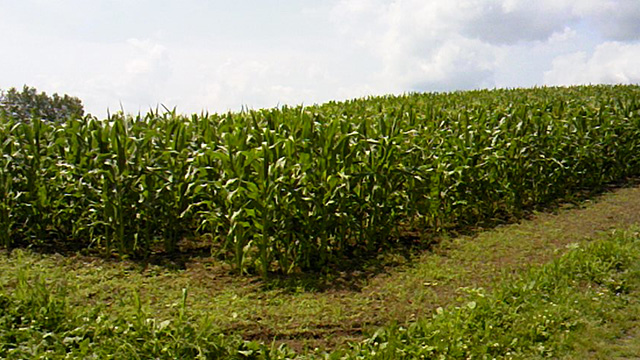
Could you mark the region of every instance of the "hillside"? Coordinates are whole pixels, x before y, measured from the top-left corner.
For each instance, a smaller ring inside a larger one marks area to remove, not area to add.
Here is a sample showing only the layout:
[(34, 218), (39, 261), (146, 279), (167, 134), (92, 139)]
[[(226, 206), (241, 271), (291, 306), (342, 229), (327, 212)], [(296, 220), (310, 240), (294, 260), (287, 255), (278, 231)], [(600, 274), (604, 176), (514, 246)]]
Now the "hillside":
[(478, 91), (446, 94), (410, 94), (320, 105), (190, 117), (168, 112), (135, 117), (120, 114), (101, 121), (90, 116), (56, 124), (36, 119), (1, 118), (0, 132), (3, 154), (0, 163), (0, 358), (187, 358), (436, 358), (637, 357), (640, 353), (637, 340), (640, 291), (640, 188), (639, 183), (640, 107), (638, 86), (590, 86), (586, 87)]

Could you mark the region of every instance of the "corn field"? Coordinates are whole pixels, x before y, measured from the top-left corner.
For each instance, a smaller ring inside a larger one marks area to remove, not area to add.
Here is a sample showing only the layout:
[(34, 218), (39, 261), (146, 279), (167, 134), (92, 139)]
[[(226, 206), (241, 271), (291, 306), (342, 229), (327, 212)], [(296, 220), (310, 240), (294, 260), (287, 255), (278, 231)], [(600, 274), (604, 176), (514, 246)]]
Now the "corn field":
[(583, 87), (480, 91), (379, 97), (307, 107), (291, 107), (235, 113), (185, 116), (169, 111), (134, 116), (117, 113), (102, 121), (89, 116), (56, 124), (34, 119), (0, 118), (0, 244), (5, 247), (62, 243), (74, 248), (98, 248), (109, 254), (144, 258), (158, 247), (169, 253), (178, 252), (178, 243), (185, 238), (207, 239), (217, 254), (228, 261), (238, 272), (254, 271), (261, 274), (315, 270), (342, 258), (381, 249), (397, 239), (398, 229), (409, 227), (426, 231), (458, 224), (470, 224), (520, 213), (531, 206), (547, 203), (581, 189), (592, 189), (640, 172), (640, 86), (587, 86)]

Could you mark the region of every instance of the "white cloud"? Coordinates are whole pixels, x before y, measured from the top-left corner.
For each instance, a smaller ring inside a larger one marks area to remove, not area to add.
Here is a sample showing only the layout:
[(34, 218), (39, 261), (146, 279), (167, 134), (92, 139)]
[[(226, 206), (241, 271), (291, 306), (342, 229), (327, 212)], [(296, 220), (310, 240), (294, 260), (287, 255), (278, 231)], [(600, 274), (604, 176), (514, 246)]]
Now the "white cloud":
[[(147, 39), (130, 38), (120, 43), (105, 45), (101, 44), (95, 45), (103, 55), (108, 57), (109, 65), (104, 67), (105, 62), (97, 62), (103, 66), (87, 69), (88, 76), (76, 77), (75, 85), (81, 94), (85, 94), (89, 107), (98, 114), (103, 114), (108, 107), (111, 112), (119, 110), (121, 106), (128, 112), (142, 112), (166, 102), (172, 92), (172, 80), (174, 71), (169, 54), (169, 49), (161, 43)], [(97, 103), (101, 105), (98, 111), (94, 110)]]
[(238, 110), (244, 105), (254, 108), (304, 103), (410, 91), (442, 91), (500, 86), (506, 87), (593, 82), (638, 82), (640, 27), (640, 0), (333, 0), (322, 2), (307, 0), (271, 2), (246, 1), (236, 2), (189, 0), (184, 2), (139, 0), (135, 2), (96, 0), (90, 4), (77, 0), (55, 1), (25, 0), (18, 2), (0, 1), (0, 31), (12, 35), (0, 38), (0, 47), (6, 55), (0, 68), (0, 88), (28, 84), (48, 92), (63, 92), (82, 98), (88, 111), (103, 117), (106, 107), (118, 111), (121, 102), (127, 112), (144, 111), (161, 103), (185, 112)]
[(241, 52), (225, 53), (209, 52), (197, 55), (182, 56), (175, 53), (176, 62), (184, 65), (174, 75), (175, 92), (191, 93), (190, 99), (182, 99), (179, 108), (194, 111), (209, 110), (214, 111), (239, 110), (243, 105), (251, 108), (272, 107), (285, 104), (296, 104), (326, 101), (335, 96), (332, 92), (338, 82), (329, 70), (329, 61), (319, 54), (313, 53), (300, 54), (295, 52), (287, 53), (276, 51), (272, 53), (264, 53), (259, 57), (255, 57), (250, 54)]
[(598, 46), (592, 54), (584, 52), (577, 52), (557, 57), (553, 62), (553, 68), (544, 74), (544, 82), (553, 85), (562, 85), (600, 83), (614, 84), (619, 83), (640, 83), (640, 44), (625, 44), (618, 42), (607, 42)]
[(132, 75), (138, 75), (151, 74), (167, 76), (170, 69), (166, 52), (166, 47), (160, 44), (154, 43), (149, 40), (141, 40), (134, 38), (126, 40), (126, 43), (135, 49), (137, 53), (135, 57), (130, 60), (126, 65), (127, 72)]
[(556, 32), (551, 35), (548, 40), (549, 44), (555, 44), (562, 43), (576, 39), (577, 35), (578, 35), (577, 31), (568, 26), (566, 26), (563, 30), (562, 32)]
[(417, 63), (413, 71), (406, 74), (406, 80), (413, 90), (439, 91), (455, 89), (470, 89), (482, 87), (490, 87), (494, 85), (493, 76), (499, 51), (492, 46), (473, 39), (461, 37), (450, 39), (437, 48), (432, 54), (423, 58), (416, 59)]
[(594, 18), (594, 21), (607, 39), (620, 40), (640, 40), (640, 1), (636, 0), (621, 0), (619, 1), (609, 1), (604, 3), (608, 4), (601, 10), (590, 15)]
[(480, 8), (475, 6), (478, 1), (462, 1), (408, 0), (389, 3), (373, 0), (341, 0), (332, 13), (334, 20), (351, 39), (382, 61), (382, 71), (371, 78), (371, 82), (385, 84), (392, 91), (396, 89), (411, 90), (448, 90), (457, 88), (464, 89), (493, 85), (492, 74), (500, 49), (463, 33), (464, 24), (479, 13)]
[[(526, 0), (501, 0), (502, 5), (500, 10), (496, 11), (498, 7), (493, 7), (493, 15), (485, 14), (477, 19), (485, 28), (473, 25), (476, 30), (482, 32), (497, 30), (497, 39), (509, 39), (513, 41), (526, 40), (542, 40), (566, 26), (582, 21), (593, 23), (604, 38), (610, 40), (631, 40), (640, 38), (640, 1), (636, 0), (540, 0), (536, 1)], [(485, 4), (491, 1), (480, 1)]]
[(510, 44), (527, 41), (543, 41), (547, 39), (553, 34), (563, 29), (567, 24), (575, 19), (569, 7), (561, 1), (546, 1), (502, 0), (504, 1), (476, 1), (474, 5), (475, 13), (461, 25), (462, 30), (466, 36), (475, 37), (487, 42), (497, 44)]
[[(640, 0), (463, 0), (453, 1), (431, 0), (398, 0), (391, 2), (380, 0), (339, 0), (333, 10), (332, 18), (344, 34), (361, 47), (382, 61), (382, 71), (369, 78), (373, 83), (386, 84), (387, 89), (420, 90), (449, 90), (501, 86), (527, 86), (544, 83), (543, 71), (551, 68), (553, 59), (575, 52), (577, 47), (584, 51), (591, 51), (597, 44), (597, 39), (634, 39), (640, 32)], [(617, 79), (626, 79), (620, 75)]]

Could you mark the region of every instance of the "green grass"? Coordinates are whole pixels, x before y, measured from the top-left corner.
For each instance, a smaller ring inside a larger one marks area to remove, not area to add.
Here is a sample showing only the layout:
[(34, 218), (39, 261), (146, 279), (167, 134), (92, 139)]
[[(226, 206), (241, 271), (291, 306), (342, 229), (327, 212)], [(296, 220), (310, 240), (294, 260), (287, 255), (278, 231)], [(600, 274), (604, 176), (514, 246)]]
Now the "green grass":
[[(75, 359), (95, 355), (99, 358), (280, 358), (294, 356), (294, 351), (281, 347), (281, 340), (292, 345), (299, 356), (325, 356), (314, 350), (313, 335), (342, 337), (342, 341), (322, 342), (332, 358), (414, 358), (423, 352), (429, 359), (441, 355), (451, 358), (484, 357), (526, 358), (530, 357), (605, 358), (637, 356), (638, 343), (633, 334), (637, 331), (639, 243), (635, 230), (607, 235), (595, 235), (599, 228), (624, 227), (620, 220), (633, 211), (637, 188), (619, 190), (581, 208), (559, 210), (557, 214), (539, 214), (533, 220), (480, 233), (472, 240), (463, 236), (444, 241), (434, 252), (386, 269), (388, 273), (357, 280), (358, 289), (307, 291), (302, 280), (299, 287), (279, 288), (260, 281), (229, 276), (213, 262), (198, 263), (199, 270), (168, 270), (154, 265), (144, 270), (134, 263), (112, 262), (94, 258), (41, 255), (16, 249), (0, 264), (0, 314), (0, 358), (57, 358), (66, 354)], [(245, 342), (264, 329), (276, 338)], [(353, 324), (372, 323), (361, 333), (348, 331)], [(293, 333), (295, 342), (287, 341), (287, 332)], [(580, 236), (596, 237), (595, 241), (584, 241)], [(513, 265), (500, 259), (515, 257)], [(405, 311), (414, 312), (405, 318), (398, 315)], [(318, 331), (324, 323), (327, 332)], [(394, 313), (395, 321), (385, 313)], [(521, 263), (527, 258), (532, 265)]]
[(614, 327), (605, 331), (597, 330), (601, 325), (619, 319), (637, 309), (640, 281), (640, 256), (638, 232), (624, 234), (618, 233), (603, 240), (596, 241), (583, 247), (576, 244), (570, 252), (560, 258), (540, 267), (535, 267), (498, 285), (493, 291), (487, 292), (482, 289), (467, 289), (470, 295), (463, 306), (439, 308), (432, 317), (421, 319), (407, 327), (391, 327), (383, 329), (364, 342), (356, 345), (350, 350), (356, 353), (348, 357), (379, 358), (509, 358), (570, 356), (572, 351), (584, 351), (579, 347), (587, 334), (605, 333), (614, 339), (626, 335)]
[[(407, 326), (387, 326), (379, 329), (371, 337), (326, 355), (331, 358), (377, 358), (381, 359), (418, 358), (509, 358), (570, 356), (573, 351), (582, 355), (587, 337), (619, 339), (619, 348), (608, 344), (606, 349), (596, 350), (608, 354), (620, 354), (637, 349), (625, 343), (626, 332), (638, 319), (624, 316), (637, 309), (640, 292), (640, 238), (637, 232), (618, 233), (582, 246), (576, 244), (568, 253), (546, 265), (532, 268), (499, 284), (491, 291), (475, 288), (465, 289), (464, 305), (440, 307), (432, 316), (421, 318)], [(70, 289), (60, 282), (51, 282), (25, 264), (22, 253), (16, 252), (16, 278), (3, 279), (3, 291), (0, 297), (0, 356), (11, 359), (28, 358), (56, 358), (62, 356), (74, 358), (287, 358), (296, 355), (285, 347), (242, 341), (239, 337), (219, 335), (207, 318), (195, 316), (188, 305), (188, 290), (184, 290), (169, 318), (159, 318), (143, 304), (138, 293), (121, 299), (129, 312), (113, 316), (100, 306), (86, 307), (71, 306), (66, 298)], [(307, 353), (308, 357), (325, 356), (321, 354)], [(617, 326), (600, 327), (613, 321)]]

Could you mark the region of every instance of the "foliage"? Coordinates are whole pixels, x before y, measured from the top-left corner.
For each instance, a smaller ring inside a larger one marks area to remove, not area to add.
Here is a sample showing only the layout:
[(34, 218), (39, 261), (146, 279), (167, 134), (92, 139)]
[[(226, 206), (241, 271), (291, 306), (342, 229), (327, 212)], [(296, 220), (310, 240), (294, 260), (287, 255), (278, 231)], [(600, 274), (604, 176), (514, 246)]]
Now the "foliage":
[(36, 117), (42, 120), (56, 122), (63, 122), (71, 118), (80, 118), (84, 116), (84, 111), (82, 103), (80, 99), (66, 95), (61, 96), (56, 93), (49, 97), (45, 92), (38, 93), (36, 89), (25, 85), (21, 92), (13, 88), (0, 92), (0, 112), (6, 117), (11, 117), (27, 122), (32, 118)]
[(103, 121), (92, 118), (71, 118), (63, 123), (44, 122), (36, 118), (27, 123), (5, 117), (0, 123), (0, 143), (4, 151), (0, 164), (0, 230), (2, 245), (63, 243), (75, 247), (97, 246), (107, 253), (144, 257), (160, 244), (170, 253), (177, 251), (180, 239), (194, 237), (211, 239), (212, 249), (240, 272), (255, 271), (265, 275), (272, 271), (322, 270), (327, 264), (381, 250), (390, 245), (402, 228), (437, 229), (513, 216), (530, 207), (549, 202), (585, 188), (597, 188), (609, 182), (640, 174), (640, 107), (638, 86), (590, 86), (584, 87), (478, 91), (443, 94), (417, 94), (330, 103), (307, 108), (300, 107), (185, 117), (172, 112), (151, 112), (143, 116), (114, 115)]

